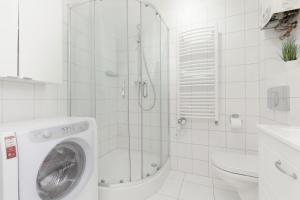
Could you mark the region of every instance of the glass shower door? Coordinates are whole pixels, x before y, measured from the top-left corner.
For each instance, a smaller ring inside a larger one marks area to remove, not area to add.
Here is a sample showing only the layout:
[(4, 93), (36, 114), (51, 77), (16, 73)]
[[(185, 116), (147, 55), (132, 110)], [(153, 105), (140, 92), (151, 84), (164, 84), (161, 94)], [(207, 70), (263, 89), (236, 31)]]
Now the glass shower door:
[(128, 77), (129, 83), (128, 94), (129, 98), (128, 117), (129, 118), (128, 125), (130, 140), (129, 139), (130, 144), (129, 147), (130, 153), (131, 177), (131, 181), (138, 181), (142, 179), (141, 171), (142, 167), (141, 142), (141, 135), (142, 127), (141, 118), (142, 114), (141, 109), (142, 99), (140, 98), (141, 94), (141, 88), (142, 82), (141, 78), (140, 55), (141, 33), (140, 15), (141, 11), (141, 2), (134, 0), (128, 0), (128, 52), (129, 62)]
[(169, 153), (169, 136), (168, 115), (169, 111), (168, 98), (168, 30), (157, 11), (152, 5), (137, 0), (111, 0), (107, 1), (88, 1), (72, 4), (69, 9), (68, 32), (69, 44), (68, 42), (69, 85), (68, 92), (70, 116), (87, 116), (96, 118), (98, 129), (98, 137), (99, 181), (102, 186), (111, 186), (117, 184), (138, 181), (155, 174), (167, 161)]
[(72, 5), (68, 9), (68, 81), (69, 89), (68, 93), (69, 103), (69, 108), (68, 108), (70, 116), (82, 116), (95, 117), (95, 96), (94, 92), (95, 86), (93, 50), (93, 25), (92, 20), (94, 17), (94, 10), (93, 8), (94, 4), (88, 3), (80, 3)]
[(141, 45), (140, 52), (142, 89), (141, 92), (141, 145), (142, 167), (142, 173), (144, 178), (155, 174), (161, 165), (161, 91), (161, 21), (161, 17), (153, 7), (144, 3), (141, 7)]
[(169, 81), (169, 30), (164, 21), (161, 21), (161, 165), (163, 166), (167, 161), (169, 157), (169, 142), (170, 138), (169, 131)]
[(127, 0), (110, 0), (108, 1), (96, 1), (95, 6), (95, 17), (94, 22), (95, 44), (96, 92), (96, 117), (98, 128), (99, 148), (99, 172), (100, 182), (104, 185), (109, 185), (130, 182), (131, 178), (130, 145), (130, 140), (128, 128), (128, 106), (129, 102), (128, 87), (128, 57), (127, 11)]

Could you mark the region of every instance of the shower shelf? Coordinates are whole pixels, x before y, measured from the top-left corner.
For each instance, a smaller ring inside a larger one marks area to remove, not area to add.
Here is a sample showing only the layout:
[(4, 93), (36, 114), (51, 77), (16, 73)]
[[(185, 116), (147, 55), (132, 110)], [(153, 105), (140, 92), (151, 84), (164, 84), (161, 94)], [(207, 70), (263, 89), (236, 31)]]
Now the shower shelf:
[(216, 26), (210, 26), (208, 27), (200, 27), (192, 29), (179, 33), (178, 44), (179, 53), (178, 88), (178, 101), (179, 99), (178, 108), (179, 118), (196, 119), (208, 119), (218, 121), (218, 46), (218, 32)]

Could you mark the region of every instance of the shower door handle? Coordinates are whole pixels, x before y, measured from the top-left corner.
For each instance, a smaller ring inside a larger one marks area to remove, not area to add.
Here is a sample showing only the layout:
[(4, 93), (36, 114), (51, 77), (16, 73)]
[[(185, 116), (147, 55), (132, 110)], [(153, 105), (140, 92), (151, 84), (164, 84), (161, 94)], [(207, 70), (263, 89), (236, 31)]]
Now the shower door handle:
[(123, 81), (122, 90), (121, 91), (121, 95), (123, 99), (126, 97), (126, 93), (125, 89), (126, 85), (125, 81)]
[(146, 98), (148, 97), (148, 84), (145, 80), (142, 85), (144, 86), (142, 86), (143, 92), (143, 97)]

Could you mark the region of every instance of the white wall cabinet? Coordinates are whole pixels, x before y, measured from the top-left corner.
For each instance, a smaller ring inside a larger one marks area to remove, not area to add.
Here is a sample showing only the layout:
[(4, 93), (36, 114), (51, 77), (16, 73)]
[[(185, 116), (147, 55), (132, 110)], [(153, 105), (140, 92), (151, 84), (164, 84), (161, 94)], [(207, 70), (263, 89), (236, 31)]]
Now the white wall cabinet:
[(62, 26), (62, 0), (20, 0), (20, 44), (20, 76), (32, 78), (33, 80), (49, 82), (62, 82), (62, 67), (63, 63), (62, 56), (63, 43), (62, 38), (63, 33)]
[(17, 56), (18, 48), (18, 0), (10, 0), (6, 1), (2, 0), (0, 3), (0, 76), (6, 77), (9, 76), (16, 76), (17, 72), (17, 62), (18, 54)]
[[(10, 67), (3, 61), (4, 57), (0, 59), (0, 76), (3, 77), (10, 76), (24, 78), (28, 78), (37, 81), (58, 83), (62, 82), (63, 59), (62, 58), (63, 43), (62, 39), (63, 35), (62, 24), (63, 18), (62, 13), (63, 5), (61, 0), (19, 0), (19, 5), (17, 0), (11, 0), (4, 3), (0, 3), (0, 13), (3, 15), (0, 27), (6, 26), (4, 33), (0, 31), (1, 39), (7, 35), (9, 35), (9, 39), (4, 43), (4, 47), (0, 49), (1, 53), (4, 48), (11, 50), (5, 54), (7, 54), (7, 58), (10, 58)], [(2, 4), (7, 4), (11, 11), (2, 12)], [(19, 22), (19, 35), (17, 30), (18, 24)], [(12, 20), (7, 20), (8, 15)], [(19, 49), (17, 48), (19, 44)]]

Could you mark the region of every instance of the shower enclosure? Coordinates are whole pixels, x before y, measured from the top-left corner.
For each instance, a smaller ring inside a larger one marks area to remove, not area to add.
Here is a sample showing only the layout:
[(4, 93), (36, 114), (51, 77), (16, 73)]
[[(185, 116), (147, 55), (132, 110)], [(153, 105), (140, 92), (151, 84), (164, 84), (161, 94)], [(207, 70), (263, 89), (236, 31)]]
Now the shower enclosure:
[(169, 159), (169, 79), (168, 75), (169, 43), (169, 31), (167, 26), (156, 8), (151, 4), (135, 0), (91, 0), (68, 5), (68, 19), (66, 23), (68, 27), (68, 71), (69, 93), (69, 116), (88, 116), (96, 118), (98, 127), (99, 149), (99, 186), (108, 187), (118, 184), (137, 182), (145, 179), (157, 173)]

